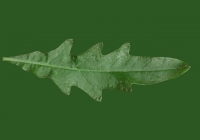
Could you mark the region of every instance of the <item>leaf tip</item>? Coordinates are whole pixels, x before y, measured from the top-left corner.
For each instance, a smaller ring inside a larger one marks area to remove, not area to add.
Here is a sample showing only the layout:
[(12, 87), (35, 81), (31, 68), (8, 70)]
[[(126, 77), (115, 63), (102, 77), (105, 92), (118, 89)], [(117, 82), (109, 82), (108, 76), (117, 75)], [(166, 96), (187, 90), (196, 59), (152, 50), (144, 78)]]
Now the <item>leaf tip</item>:
[[(70, 53), (70, 51), (73, 45), (73, 39), (67, 39), (56, 49), (62, 51), (64, 50), (68, 53)], [(55, 50), (51, 51), (51, 52), (55, 52), (53, 51)], [(66, 48), (67, 48), (67, 49), (66, 50)]]
[(64, 42), (69, 42), (71, 46), (72, 44), (73, 46), (73, 39), (69, 38), (71, 39), (68, 39)]
[(100, 42), (96, 44), (87, 51), (91, 53), (93, 54), (98, 55), (102, 53), (103, 46), (103, 42)]
[(128, 43), (125, 43), (127, 47), (127, 49), (128, 47), (130, 51), (131, 45), (130, 47), (130, 42), (126, 42)]
[(191, 70), (191, 65), (190, 67), (189, 65), (185, 67), (185, 69), (184, 73), (188, 71), (190, 68)]
[(73, 39), (72, 38), (70, 38), (66, 40), (73, 42)]
[(102, 48), (103, 46), (103, 42), (99, 42), (99, 44)]
[(191, 67), (188, 63), (185, 62), (184, 61), (182, 66), (185, 70), (185, 72), (189, 70)]
[(98, 96), (95, 100), (99, 102), (102, 102), (102, 96), (99, 97)]
[(126, 43), (124, 43), (119, 49), (124, 52), (129, 53), (130, 51), (130, 43), (128, 42)]
[(101, 51), (102, 51), (103, 47), (103, 42), (99, 42), (98, 45)]

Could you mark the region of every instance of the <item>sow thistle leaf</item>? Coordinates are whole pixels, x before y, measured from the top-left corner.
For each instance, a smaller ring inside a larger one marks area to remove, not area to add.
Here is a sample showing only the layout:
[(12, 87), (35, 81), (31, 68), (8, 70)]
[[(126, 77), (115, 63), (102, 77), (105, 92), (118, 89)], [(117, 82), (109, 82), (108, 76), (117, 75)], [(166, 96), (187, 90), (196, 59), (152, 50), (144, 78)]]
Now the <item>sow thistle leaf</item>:
[(42, 53), (37, 51), (27, 54), (17, 56), (9, 57), (3, 57), (3, 61), (9, 61), (13, 64), (17, 65), (26, 71), (30, 71), (40, 78), (48, 78), (52, 79), (55, 83), (61, 90), (63, 92), (68, 95), (70, 94), (71, 86), (77, 86), (88, 94), (92, 98), (97, 101), (102, 101), (102, 89), (108, 89), (117, 90), (125, 92), (132, 92), (132, 84), (147, 85), (153, 84), (165, 81), (171, 79), (175, 78), (189, 70), (190, 66), (186, 63), (180, 60), (172, 58), (164, 57), (131, 56), (129, 53), (130, 49), (130, 44), (128, 43), (123, 44), (120, 48), (106, 55), (102, 55), (101, 50), (102, 52), (103, 43), (99, 43), (95, 45), (85, 52), (77, 56), (69, 53), (72, 47), (73, 41), (72, 39), (68, 39), (58, 47), (58, 48), (47, 53)]

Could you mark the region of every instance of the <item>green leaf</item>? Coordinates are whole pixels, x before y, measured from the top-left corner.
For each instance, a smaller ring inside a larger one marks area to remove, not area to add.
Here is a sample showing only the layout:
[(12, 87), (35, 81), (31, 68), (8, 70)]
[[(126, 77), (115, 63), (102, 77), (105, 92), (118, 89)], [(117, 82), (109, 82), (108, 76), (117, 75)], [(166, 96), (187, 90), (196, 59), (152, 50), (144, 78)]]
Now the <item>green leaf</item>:
[(72, 39), (68, 39), (63, 43), (56, 49), (47, 53), (42, 53), (38, 51), (27, 54), (20, 55), (11, 57), (3, 57), (3, 61), (9, 61), (12, 63), (17, 65), (26, 71), (30, 71), (40, 78), (48, 78), (52, 79), (55, 83), (61, 90), (63, 92), (68, 95), (70, 94), (71, 86), (76, 86), (83, 90), (92, 98), (97, 101), (101, 101), (102, 97), (102, 89), (108, 89), (117, 90), (125, 92), (132, 92), (132, 84), (147, 85), (153, 84), (165, 81), (171, 79), (175, 78), (189, 70), (190, 66), (186, 63), (180, 60), (172, 58), (164, 57), (131, 56), (129, 53), (130, 49), (130, 44), (128, 43), (123, 44), (121, 47), (113, 52), (106, 55), (102, 55), (101, 50), (102, 52), (103, 43), (99, 43), (95, 45), (85, 52), (77, 56), (70, 54), (70, 52), (73, 43)]

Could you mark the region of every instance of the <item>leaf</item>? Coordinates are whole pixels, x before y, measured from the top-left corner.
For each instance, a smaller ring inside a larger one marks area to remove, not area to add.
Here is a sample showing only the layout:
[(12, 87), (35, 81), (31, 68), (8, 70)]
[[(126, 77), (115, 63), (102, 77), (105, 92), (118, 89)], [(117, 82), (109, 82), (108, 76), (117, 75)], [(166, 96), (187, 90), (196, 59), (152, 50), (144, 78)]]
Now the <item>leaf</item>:
[(165, 81), (171, 79), (175, 78), (189, 70), (190, 66), (186, 63), (180, 60), (172, 58), (164, 57), (131, 56), (129, 53), (130, 49), (130, 44), (128, 43), (123, 44), (120, 48), (107, 55), (102, 55), (101, 50), (102, 52), (103, 43), (99, 43), (95, 45), (85, 52), (77, 56), (69, 53), (72, 47), (73, 41), (72, 39), (68, 39), (58, 47), (58, 48), (47, 53), (42, 53), (37, 51), (27, 54), (17, 56), (9, 57), (3, 57), (3, 61), (9, 61), (12, 63), (17, 65), (26, 71), (30, 71), (40, 78), (48, 78), (52, 79), (55, 83), (61, 90), (63, 92), (68, 95), (70, 94), (71, 86), (76, 86), (83, 90), (92, 98), (97, 101), (101, 101), (102, 97), (102, 89), (108, 89), (117, 90), (125, 92), (132, 92), (132, 84), (147, 85), (153, 84)]

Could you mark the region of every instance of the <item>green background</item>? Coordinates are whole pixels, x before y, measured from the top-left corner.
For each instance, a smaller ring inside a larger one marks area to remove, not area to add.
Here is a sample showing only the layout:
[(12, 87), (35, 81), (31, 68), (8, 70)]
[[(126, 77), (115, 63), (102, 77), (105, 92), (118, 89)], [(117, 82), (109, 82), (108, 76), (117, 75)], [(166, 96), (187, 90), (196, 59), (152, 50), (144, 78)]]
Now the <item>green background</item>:
[(103, 54), (107, 54), (117, 49), (126, 42), (130, 42), (131, 46), (131, 54), (141, 56), (163, 56), (181, 59), (191, 65), (191, 69), (183, 75), (173, 80), (149, 86), (132, 85), (133, 91), (130, 93), (126, 93), (109, 90), (103, 90), (103, 99), (101, 103), (93, 100), (85, 93), (76, 87), (72, 87), (72, 91), (69, 97), (63, 94), (53, 82), (49, 79), (39, 79), (34, 74), (24, 71), (18, 67), (10, 63), (1, 61), (0, 66), (0, 135), (0, 140), (39, 140), (50, 139), (54, 140), (59, 139), (80, 140), (84, 139), (89, 140), (115, 139), (124, 140), (132, 139), (139, 140), (200, 140), (200, 120), (199, 106), (200, 108), (199, 79), (200, 15), (200, 2), (192, 0), (156, 0), (102, 1), (79, 1), (73, 0), (69, 1), (65, 0), (61, 1), (52, 0), (44, 1), (1, 0), (0, 5), (0, 57), (20, 55), (35, 51), (47, 52), (52, 50), (59, 46), (64, 40), (72, 38), (74, 42), (71, 54), (77, 54), (82, 53), (97, 43), (104, 42)]

